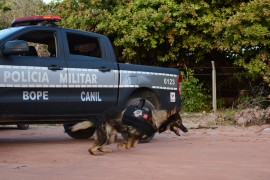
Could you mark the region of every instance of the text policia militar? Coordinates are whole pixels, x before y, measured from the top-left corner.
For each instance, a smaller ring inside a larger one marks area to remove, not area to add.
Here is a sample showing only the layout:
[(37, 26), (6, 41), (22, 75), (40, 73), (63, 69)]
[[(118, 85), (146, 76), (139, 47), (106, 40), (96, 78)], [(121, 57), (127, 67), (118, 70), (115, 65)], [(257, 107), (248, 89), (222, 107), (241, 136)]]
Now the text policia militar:
[[(50, 83), (50, 80), (47, 72), (31, 71), (4, 71), (4, 82), (8, 82), (10, 81), (16, 83)], [(97, 84), (97, 75), (95, 74), (81, 73), (60, 73), (59, 79), (59, 83), (71, 83), (90, 84)]]

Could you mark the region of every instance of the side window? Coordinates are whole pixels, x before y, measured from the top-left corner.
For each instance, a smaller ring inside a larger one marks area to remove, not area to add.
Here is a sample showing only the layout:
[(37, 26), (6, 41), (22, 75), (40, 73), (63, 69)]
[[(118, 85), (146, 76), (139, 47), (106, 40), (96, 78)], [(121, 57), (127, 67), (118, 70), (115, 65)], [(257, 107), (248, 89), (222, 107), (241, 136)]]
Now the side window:
[(29, 48), (29, 52), (20, 55), (26, 56), (30, 56), (47, 57), (55, 57), (57, 56), (56, 41), (56, 32), (52, 31), (48, 31), (36, 30), (38, 31), (34, 31), (28, 32), (22, 35), (17, 38), (19, 40), (23, 40), (28, 42)]
[(79, 35), (77, 34), (67, 33), (67, 36), (69, 48), (69, 53), (75, 55), (79, 55), (95, 57), (101, 58), (101, 51), (98, 39), (94, 37)]

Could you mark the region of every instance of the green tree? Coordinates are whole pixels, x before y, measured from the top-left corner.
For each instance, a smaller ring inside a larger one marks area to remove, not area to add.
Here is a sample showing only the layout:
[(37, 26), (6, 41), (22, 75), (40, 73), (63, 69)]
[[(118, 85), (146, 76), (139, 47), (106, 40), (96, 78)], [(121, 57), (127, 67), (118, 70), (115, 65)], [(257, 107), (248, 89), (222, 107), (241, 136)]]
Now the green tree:
[(9, 23), (8, 23), (6, 19), (7, 19), (7, 14), (10, 10), (11, 12), (10, 3), (9, 5), (8, 1), (4, 0), (0, 2), (0, 29), (2, 29), (8, 26)]
[(0, 25), (1, 29), (9, 26), (14, 18), (19, 17), (29, 16), (38, 15), (42, 15), (44, 12), (45, 2), (44, 4), (42, 0), (2, 0), (0, 3)]
[(98, 32), (96, 25), (98, 24), (105, 19), (104, 12), (105, 10), (110, 11), (114, 11), (112, 10), (116, 5), (118, 1), (119, 0), (110, 1), (90, 0), (92, 1), (86, 0), (60, 0), (56, 1), (53, 1), (50, 5), (49, 3), (48, 7), (52, 13), (56, 14), (61, 16), (62, 20), (62, 26), (77, 29), (85, 30), (89, 31)]
[(270, 0), (254, 0), (240, 5), (238, 10), (227, 19), (225, 19), (221, 22), (216, 24), (216, 33), (220, 33), (222, 30), (222, 37), (220, 40), (220, 44), (219, 48), (223, 51), (229, 52), (234, 61), (236, 65), (242, 66), (247, 69), (251, 77), (257, 78), (258, 77), (263, 77), (266, 82), (270, 82), (270, 31), (269, 27), (270, 21)]

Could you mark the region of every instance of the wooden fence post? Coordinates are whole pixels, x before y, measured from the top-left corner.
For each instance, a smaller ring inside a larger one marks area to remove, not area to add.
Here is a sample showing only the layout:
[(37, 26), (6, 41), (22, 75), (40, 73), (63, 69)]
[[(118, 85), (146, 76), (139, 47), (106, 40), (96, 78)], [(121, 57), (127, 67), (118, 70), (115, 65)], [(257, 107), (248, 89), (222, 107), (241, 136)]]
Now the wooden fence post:
[(215, 65), (214, 61), (211, 61), (212, 65), (212, 96), (213, 112), (216, 113), (217, 111), (217, 104), (216, 89), (216, 72)]

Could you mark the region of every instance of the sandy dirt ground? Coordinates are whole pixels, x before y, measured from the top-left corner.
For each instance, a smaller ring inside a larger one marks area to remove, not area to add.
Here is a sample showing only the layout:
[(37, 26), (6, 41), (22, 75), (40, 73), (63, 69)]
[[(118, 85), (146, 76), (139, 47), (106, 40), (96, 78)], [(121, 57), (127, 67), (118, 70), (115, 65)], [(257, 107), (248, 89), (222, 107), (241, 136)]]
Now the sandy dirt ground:
[[(267, 129), (269, 125), (259, 127), (255, 126), (246, 128), (227, 126), (214, 129), (190, 129), (188, 133), (182, 133), (181, 137), (176, 136), (170, 132), (166, 132), (162, 134), (157, 134), (151, 143), (143, 144), (139, 144), (136, 148), (129, 150), (118, 150), (115, 143), (109, 146), (115, 152), (99, 156), (92, 156), (87, 151), (94, 140), (74, 140), (64, 133), (62, 126), (41, 126), (31, 125), (28, 130), (19, 130), (12, 126), (0, 126), (0, 179), (7, 180), (33, 180), (61, 180), (107, 179), (114, 180), (153, 179), (157, 180), (162, 179), (166, 180), (175, 179), (229, 180), (270, 180), (270, 133)], [(118, 136), (118, 142), (122, 138)]]

